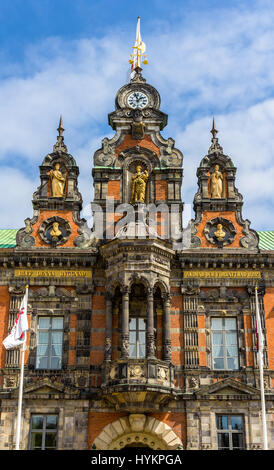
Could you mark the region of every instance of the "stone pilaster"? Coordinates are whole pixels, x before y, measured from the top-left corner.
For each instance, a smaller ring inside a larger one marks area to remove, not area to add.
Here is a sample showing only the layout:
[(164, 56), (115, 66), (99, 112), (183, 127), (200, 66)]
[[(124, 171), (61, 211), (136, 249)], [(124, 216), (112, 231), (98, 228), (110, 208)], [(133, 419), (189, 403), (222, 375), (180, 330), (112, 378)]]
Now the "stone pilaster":
[(125, 359), (129, 357), (129, 287), (124, 287), (123, 291), (122, 292), (122, 340), (121, 355), (122, 359)]
[(106, 295), (106, 328), (105, 343), (105, 347), (104, 354), (105, 360), (111, 360), (112, 358), (112, 297), (108, 292)]
[(163, 328), (163, 360), (171, 361), (171, 344), (170, 323), (170, 295), (171, 294), (168, 293), (164, 294), (164, 307)]
[(155, 356), (155, 344), (154, 323), (154, 306), (153, 289), (149, 289), (148, 294), (148, 299), (147, 320), (147, 357), (150, 358), (154, 358)]

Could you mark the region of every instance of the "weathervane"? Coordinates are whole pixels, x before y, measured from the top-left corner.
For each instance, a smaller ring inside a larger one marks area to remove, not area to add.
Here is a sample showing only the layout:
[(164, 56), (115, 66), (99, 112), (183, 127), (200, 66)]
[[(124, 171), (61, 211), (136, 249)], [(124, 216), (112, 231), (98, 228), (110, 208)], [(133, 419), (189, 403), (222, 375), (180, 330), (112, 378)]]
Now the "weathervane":
[(145, 56), (146, 47), (145, 43), (141, 40), (140, 27), (140, 17), (138, 16), (137, 20), (136, 39), (135, 44), (133, 47), (133, 52), (130, 56), (129, 62), (131, 65), (131, 69), (132, 71), (137, 68), (141, 66), (141, 62), (145, 65), (148, 63), (147, 58), (146, 54)]

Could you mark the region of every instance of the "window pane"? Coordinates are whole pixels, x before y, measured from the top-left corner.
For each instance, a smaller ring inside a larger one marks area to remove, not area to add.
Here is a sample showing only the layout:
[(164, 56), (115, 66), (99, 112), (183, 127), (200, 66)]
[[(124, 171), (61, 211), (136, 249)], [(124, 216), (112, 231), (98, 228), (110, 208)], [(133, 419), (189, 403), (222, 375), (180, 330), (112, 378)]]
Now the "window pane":
[(223, 347), (221, 346), (213, 346), (213, 357), (215, 358), (219, 358), (223, 357)]
[(39, 329), (49, 329), (50, 323), (50, 318), (48, 317), (40, 317), (39, 320)]
[(238, 369), (238, 358), (228, 358), (227, 361), (227, 367), (229, 370), (233, 370)]
[(232, 433), (232, 440), (233, 448), (243, 448), (243, 437), (242, 433)]
[(31, 434), (31, 441), (30, 448), (33, 449), (41, 449), (42, 447), (42, 433), (41, 433), (36, 432)]
[(130, 331), (129, 336), (129, 340), (131, 344), (135, 344), (136, 342), (136, 332), (134, 331), (135, 332)]
[(43, 416), (41, 415), (35, 415), (37, 416), (32, 416), (32, 429), (43, 429)]
[(139, 357), (141, 358), (145, 357), (146, 354), (145, 347), (144, 345), (139, 345)]
[(146, 324), (144, 319), (140, 318), (139, 321), (139, 330), (144, 330), (145, 332), (146, 328)]
[(45, 440), (45, 449), (52, 449), (56, 448), (56, 433), (46, 433)]
[(141, 344), (145, 344), (146, 338), (146, 333), (144, 332), (139, 332), (139, 341)]
[(48, 415), (46, 418), (46, 428), (49, 429), (56, 429), (57, 427), (57, 415)]
[(217, 428), (220, 429), (224, 430), (228, 429), (228, 417), (224, 415), (225, 416), (217, 416)]
[(61, 357), (62, 353), (62, 345), (53, 345), (51, 349), (51, 352), (52, 356), (57, 356)]
[(60, 318), (52, 318), (52, 329), (63, 329), (63, 318), (59, 317)]
[(222, 319), (220, 318), (212, 318), (212, 329), (215, 330), (221, 330), (222, 328)]
[(214, 361), (213, 365), (214, 369), (224, 369), (224, 360), (222, 359), (214, 359)]
[(42, 357), (38, 356), (37, 359), (36, 364), (36, 368), (42, 369), (46, 369), (48, 366), (48, 358), (46, 357)]
[(51, 360), (50, 368), (53, 369), (60, 369), (61, 367), (61, 361), (60, 357), (52, 357)]
[(218, 433), (218, 448), (221, 449), (229, 449), (229, 433)]
[(131, 330), (135, 330), (136, 328), (136, 318), (131, 318), (129, 322), (129, 329)]
[(226, 353), (228, 358), (231, 357), (237, 357), (238, 355), (238, 348), (234, 346), (228, 346), (224, 349), (226, 349)]
[(236, 319), (234, 318), (226, 318), (225, 321), (225, 329), (228, 330), (236, 330)]
[(41, 344), (48, 344), (49, 339), (49, 335), (48, 332), (39, 332), (38, 339), (38, 343)]
[(58, 344), (62, 343), (62, 341), (63, 333), (61, 332), (52, 332), (52, 344)]
[(130, 345), (130, 357), (136, 357), (136, 345)]
[(243, 429), (242, 418), (241, 416), (231, 416), (231, 426), (233, 430), (241, 430)]
[(38, 345), (37, 348), (37, 355), (40, 356), (48, 356), (49, 351), (48, 346), (49, 345)]
[(237, 334), (235, 333), (226, 333), (226, 344), (229, 345), (237, 345)]
[(213, 333), (212, 336), (212, 341), (214, 345), (219, 345), (223, 344), (223, 337), (222, 333)]

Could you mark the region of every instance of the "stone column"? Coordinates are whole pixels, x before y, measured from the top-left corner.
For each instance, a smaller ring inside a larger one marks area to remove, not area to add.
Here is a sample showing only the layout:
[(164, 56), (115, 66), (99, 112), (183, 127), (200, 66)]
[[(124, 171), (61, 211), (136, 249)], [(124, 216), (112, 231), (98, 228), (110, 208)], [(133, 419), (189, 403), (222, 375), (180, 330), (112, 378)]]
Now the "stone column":
[(146, 348), (147, 352), (147, 358), (155, 358), (155, 344), (154, 323), (154, 306), (153, 289), (149, 289), (148, 292), (148, 300), (147, 321), (147, 335), (146, 333), (147, 344)]
[(106, 293), (106, 325), (105, 344), (105, 348), (104, 352), (105, 360), (110, 361), (112, 358), (112, 297), (110, 293)]
[(122, 292), (122, 338), (121, 355), (122, 359), (127, 359), (129, 356), (129, 287), (124, 287), (123, 291)]
[(163, 327), (163, 360), (170, 361), (171, 361), (171, 344), (170, 323), (170, 295), (169, 293), (165, 293), (163, 297), (164, 303)]

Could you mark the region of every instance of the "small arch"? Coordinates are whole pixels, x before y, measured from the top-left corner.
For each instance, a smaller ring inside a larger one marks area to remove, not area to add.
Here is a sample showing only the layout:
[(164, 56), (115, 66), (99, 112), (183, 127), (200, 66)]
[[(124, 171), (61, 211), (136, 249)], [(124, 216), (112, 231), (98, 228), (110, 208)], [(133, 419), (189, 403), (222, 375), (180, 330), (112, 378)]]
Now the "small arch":
[(169, 289), (167, 285), (163, 280), (157, 279), (153, 287), (154, 292), (156, 292), (157, 288), (159, 288), (161, 292), (161, 295), (169, 293)]

